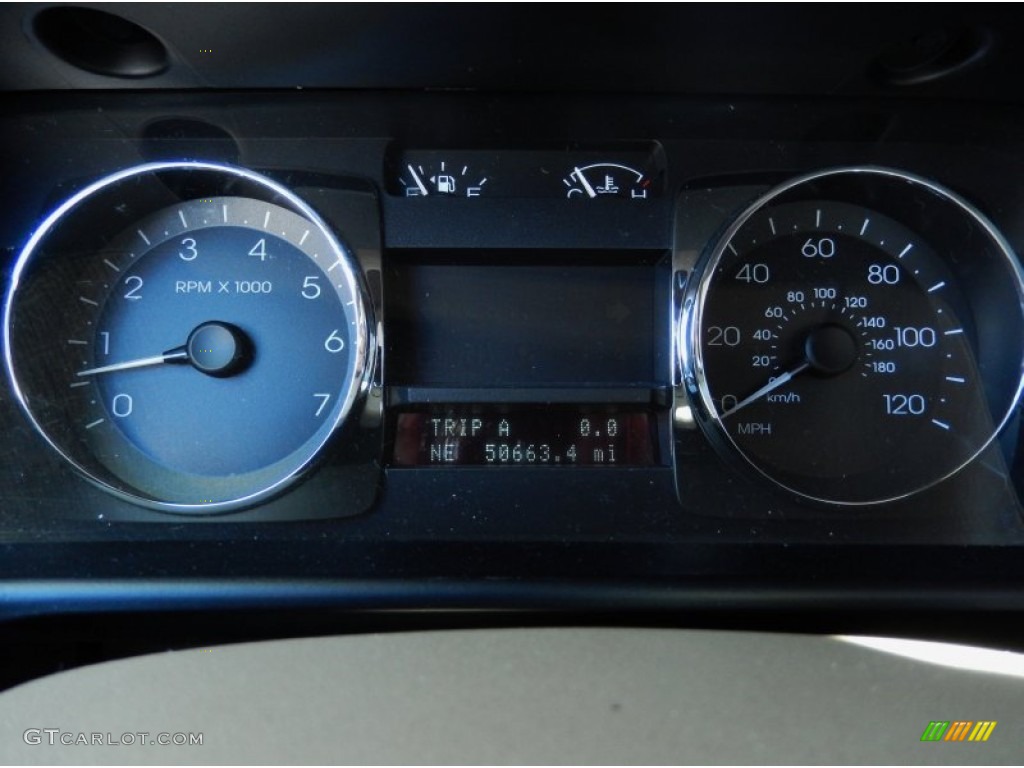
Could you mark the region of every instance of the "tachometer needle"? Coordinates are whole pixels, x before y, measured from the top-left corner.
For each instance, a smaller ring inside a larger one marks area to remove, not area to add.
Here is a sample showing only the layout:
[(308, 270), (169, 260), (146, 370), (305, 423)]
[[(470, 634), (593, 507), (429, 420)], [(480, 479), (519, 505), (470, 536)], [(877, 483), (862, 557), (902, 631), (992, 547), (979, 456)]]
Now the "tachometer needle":
[(189, 354), (185, 348), (178, 348), (159, 355), (137, 359), (79, 371), (76, 375), (81, 377), (153, 366), (167, 363), (182, 362), (189, 362)]
[(407, 167), (412, 177), (420, 191), (421, 195), (426, 196), (430, 195), (427, 188), (415, 170), (412, 164), (408, 164)]
[(739, 402), (728, 410), (721, 414), (720, 418), (723, 419), (758, 400), (773, 391), (787, 384), (795, 377), (804, 371), (811, 367), (811, 363), (805, 360), (789, 371), (774, 379), (743, 400)]
[(595, 190), (585, 177), (579, 167), (574, 167), (574, 172), (577, 178), (590, 198), (596, 198), (597, 194)]

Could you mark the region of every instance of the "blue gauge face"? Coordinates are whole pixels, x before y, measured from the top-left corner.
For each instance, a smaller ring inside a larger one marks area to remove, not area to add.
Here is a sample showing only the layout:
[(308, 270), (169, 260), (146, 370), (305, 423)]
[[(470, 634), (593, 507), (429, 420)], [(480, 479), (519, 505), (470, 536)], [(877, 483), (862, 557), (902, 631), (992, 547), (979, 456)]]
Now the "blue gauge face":
[[(241, 224), (247, 201), (219, 201), (240, 225), (219, 224), (182, 231), (135, 256), (125, 255), (108, 270), (115, 279), (97, 319), (88, 370), (101, 371), (81, 378), (95, 382), (90, 389), (99, 395), (95, 417), (121, 432), (136, 448), (166, 468), (197, 475), (220, 476), (254, 472), (299, 449), (335, 415), (339, 384), (352, 379), (356, 341), (352, 331), (356, 321), (343, 290), (334, 285), (319, 260), (332, 264), (332, 255), (307, 253), (281, 235)], [(126, 369), (117, 367), (184, 348), (193, 332), (205, 325), (228, 329), (223, 339), (199, 337), (185, 354), (162, 363)], [(227, 370), (215, 363), (209, 371), (193, 363), (222, 349), (241, 349), (241, 362)], [(296, 224), (293, 214), (261, 204), (279, 225)], [(202, 216), (203, 205), (177, 207), (170, 215)]]
[[(68, 254), (65, 245), (26, 263), (9, 321), (12, 370), (25, 406), (46, 438), (79, 468), (104, 486), (151, 504), (186, 511), (218, 510), (267, 496), (306, 468), (350, 412), (364, 378), (369, 343), (364, 304), (351, 257), (318, 221), (274, 202), (249, 197), (211, 196), (177, 202), (135, 219), (97, 247)], [(55, 219), (53, 230), (73, 233), (82, 203), (65, 214), (74, 226)], [(49, 329), (39, 329), (47, 308), (54, 320)], [(43, 337), (50, 354), (35, 354)]]

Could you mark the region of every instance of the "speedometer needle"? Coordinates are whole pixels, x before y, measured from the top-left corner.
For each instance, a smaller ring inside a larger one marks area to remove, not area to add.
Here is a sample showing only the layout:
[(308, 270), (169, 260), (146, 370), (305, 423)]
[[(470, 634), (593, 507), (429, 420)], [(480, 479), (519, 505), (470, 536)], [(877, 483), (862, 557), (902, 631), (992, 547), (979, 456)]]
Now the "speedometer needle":
[(812, 366), (806, 359), (795, 367), (778, 377), (774, 379), (743, 400), (739, 402), (728, 410), (721, 414), (721, 420), (758, 400), (773, 391), (787, 384), (795, 377)]
[(140, 368), (176, 362), (188, 362), (189, 354), (183, 346), (159, 355), (142, 358), (79, 371), (76, 375), (80, 377)]
[(579, 167), (575, 167), (574, 171), (577, 178), (590, 198), (596, 198), (597, 194), (592, 186), (585, 177)]
[(843, 326), (835, 323), (826, 323), (813, 328), (807, 335), (803, 343), (804, 353), (803, 359), (796, 365), (723, 413), (720, 418), (725, 418), (783, 386), (810, 367), (819, 375), (827, 377), (839, 376), (851, 368), (857, 360), (858, 354), (857, 341), (851, 332)]

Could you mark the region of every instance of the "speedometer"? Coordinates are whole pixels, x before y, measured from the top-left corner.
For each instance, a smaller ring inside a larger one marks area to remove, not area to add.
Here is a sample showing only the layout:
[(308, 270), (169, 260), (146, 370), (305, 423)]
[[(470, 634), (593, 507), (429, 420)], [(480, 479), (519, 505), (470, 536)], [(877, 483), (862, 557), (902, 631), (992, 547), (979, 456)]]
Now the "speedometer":
[[(837, 504), (863, 504), (897, 499), (926, 488), (957, 472), (983, 450), (1003, 426), (1020, 397), (1024, 348), (1021, 271), (1004, 240), (974, 208), (947, 190), (910, 175), (882, 169), (841, 169), (803, 178), (772, 191), (741, 215), (718, 242), (692, 286), (681, 333), (686, 379), (716, 440), (783, 488), (810, 499)], [(998, 336), (1001, 352), (987, 339)]]

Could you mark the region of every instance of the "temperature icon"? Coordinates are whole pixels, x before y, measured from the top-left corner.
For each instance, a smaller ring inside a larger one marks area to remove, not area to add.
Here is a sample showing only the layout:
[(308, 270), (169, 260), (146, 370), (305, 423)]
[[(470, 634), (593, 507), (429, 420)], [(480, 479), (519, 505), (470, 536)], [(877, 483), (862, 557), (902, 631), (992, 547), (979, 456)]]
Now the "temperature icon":
[(577, 166), (562, 180), (565, 187), (567, 198), (594, 199), (602, 197), (636, 199), (647, 199), (651, 193), (651, 178), (632, 167), (615, 163), (597, 163), (592, 165)]

